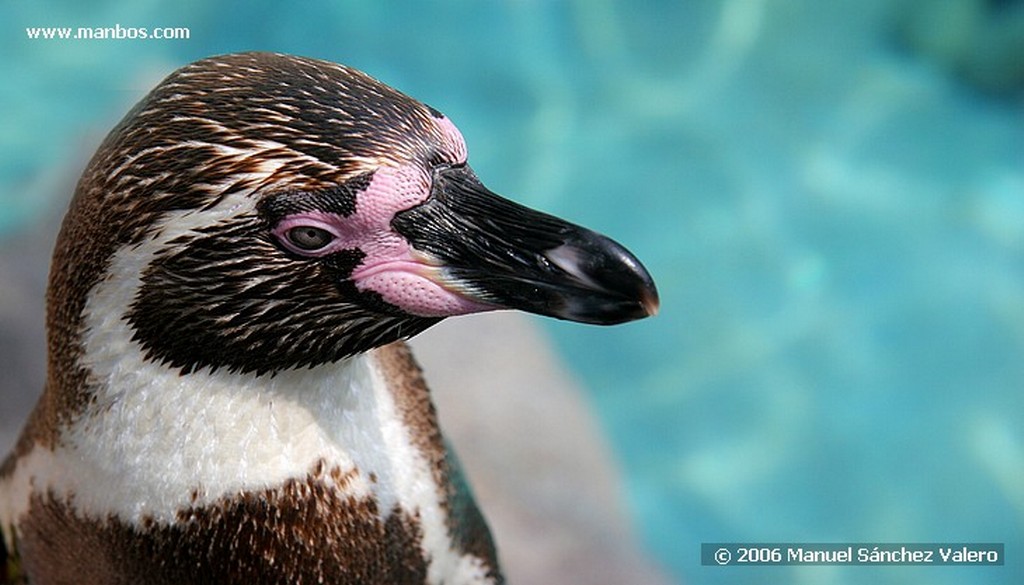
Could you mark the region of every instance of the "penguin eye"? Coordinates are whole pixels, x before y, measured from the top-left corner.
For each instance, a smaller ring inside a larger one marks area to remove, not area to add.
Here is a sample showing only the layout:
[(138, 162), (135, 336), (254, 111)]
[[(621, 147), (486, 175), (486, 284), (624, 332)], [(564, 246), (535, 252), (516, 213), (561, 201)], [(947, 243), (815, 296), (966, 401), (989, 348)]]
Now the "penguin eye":
[(289, 242), (299, 249), (306, 251), (314, 251), (319, 250), (327, 246), (334, 238), (333, 234), (324, 229), (313, 226), (298, 226), (287, 230), (286, 235)]

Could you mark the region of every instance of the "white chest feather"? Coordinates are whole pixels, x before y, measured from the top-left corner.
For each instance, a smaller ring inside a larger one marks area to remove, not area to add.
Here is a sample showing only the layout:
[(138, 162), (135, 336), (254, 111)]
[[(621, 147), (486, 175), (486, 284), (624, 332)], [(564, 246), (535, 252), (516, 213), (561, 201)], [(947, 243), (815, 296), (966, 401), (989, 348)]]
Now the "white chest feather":
[[(79, 419), (66, 435), (70, 467), (54, 481), (70, 483), (79, 509), (116, 512), (120, 517), (135, 521), (145, 514), (157, 520), (171, 521), (176, 511), (190, 504), (202, 505), (243, 490), (258, 490), (278, 485), (290, 478), (303, 478), (320, 459), (346, 473), (354, 468), (360, 472), (350, 484), (336, 487), (359, 498), (373, 494), (385, 511), (401, 501), (404, 477), (419, 475), (417, 456), (395, 410), (394, 402), (371, 356), (310, 370), (286, 372), (273, 377), (202, 371), (186, 376), (143, 360), (137, 350), (115, 362), (107, 384), (86, 416)], [(366, 480), (372, 472), (378, 480), (372, 485)], [(80, 482), (84, 489), (73, 489)]]
[(145, 360), (134, 342), (122, 347), (113, 344), (90, 354), (94, 375), (105, 382), (94, 403), (64, 434), (60, 445), (53, 451), (38, 447), (19, 462), (15, 476), (31, 476), (36, 490), (48, 487), (57, 495), (74, 494), (75, 507), (86, 516), (101, 517), (111, 513), (134, 524), (146, 517), (165, 522), (174, 521), (176, 512), (191, 505), (203, 505), (242, 491), (272, 488), (291, 478), (304, 478), (320, 459), (353, 479), (335, 488), (355, 497), (373, 496), (384, 514), (397, 504), (409, 510), (437, 506), (437, 491), (425, 460), (415, 448), (372, 354), (316, 369), (284, 372), (272, 377), (203, 370), (187, 376)]

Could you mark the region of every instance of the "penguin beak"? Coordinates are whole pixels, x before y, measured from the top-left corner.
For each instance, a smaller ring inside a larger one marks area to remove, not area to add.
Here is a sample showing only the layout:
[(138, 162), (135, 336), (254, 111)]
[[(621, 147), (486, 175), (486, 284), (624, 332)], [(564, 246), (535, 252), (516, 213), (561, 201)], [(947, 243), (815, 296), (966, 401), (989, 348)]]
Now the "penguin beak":
[(436, 273), (441, 286), (469, 300), (502, 308), (517, 309), (561, 319), (593, 324), (610, 325), (655, 315), (659, 305), (658, 295), (652, 278), (637, 258), (619, 244), (600, 234), (502, 198), (484, 187), (469, 167), (464, 165), (435, 171), (431, 196), (422, 204), (396, 214), (391, 225), (419, 252), (441, 267)]

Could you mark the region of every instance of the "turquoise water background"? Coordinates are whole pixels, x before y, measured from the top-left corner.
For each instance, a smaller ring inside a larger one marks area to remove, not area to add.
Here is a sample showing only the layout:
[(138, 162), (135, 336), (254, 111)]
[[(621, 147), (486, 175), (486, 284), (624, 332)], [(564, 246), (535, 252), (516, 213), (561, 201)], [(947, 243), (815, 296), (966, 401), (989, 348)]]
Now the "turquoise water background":
[[(473, 165), (488, 185), (503, 194), (610, 234), (642, 257), (659, 283), (664, 308), (658, 318), (610, 329), (544, 322), (589, 392), (626, 474), (632, 511), (648, 547), (682, 583), (933, 584), (1024, 584), (1024, 132), (1024, 9), (1021, 2), (971, 0), (822, 2), (813, 0), (639, 1), (611, 0), (312, 3), (230, 2), (9, 2), (0, 3), (0, 121), (0, 238), (13, 238), (52, 205), (63, 203), (70, 179), (52, 170), (84, 164), (85, 151), (146, 91), (173, 68), (209, 54), (258, 49), (302, 54), (354, 65), (449, 114), (467, 137)], [(982, 568), (724, 568), (699, 566), (700, 542), (1004, 542), (1006, 566)], [(24, 26), (110, 26), (189, 26), (189, 41), (29, 41)]]

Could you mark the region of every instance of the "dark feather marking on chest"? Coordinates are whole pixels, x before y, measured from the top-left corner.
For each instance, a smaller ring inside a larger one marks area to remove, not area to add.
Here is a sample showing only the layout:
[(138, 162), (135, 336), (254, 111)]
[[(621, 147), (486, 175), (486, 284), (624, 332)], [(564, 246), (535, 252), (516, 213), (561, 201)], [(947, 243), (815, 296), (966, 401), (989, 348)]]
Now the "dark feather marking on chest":
[[(375, 500), (341, 495), (325, 477), (311, 474), (303, 480), (290, 480), (279, 488), (240, 494), (203, 507), (191, 507), (178, 513), (178, 522), (170, 525), (144, 521), (142, 528), (134, 528), (113, 517), (102, 520), (81, 519), (74, 513), (74, 500), (60, 501), (51, 494), (33, 496), (20, 543), (26, 562), (25, 568), (36, 582), (93, 584), (284, 583), (424, 584), (428, 562), (421, 549), (422, 532), (417, 518), (396, 507), (382, 521)], [(337, 477), (341, 473), (335, 468), (326, 472)]]

